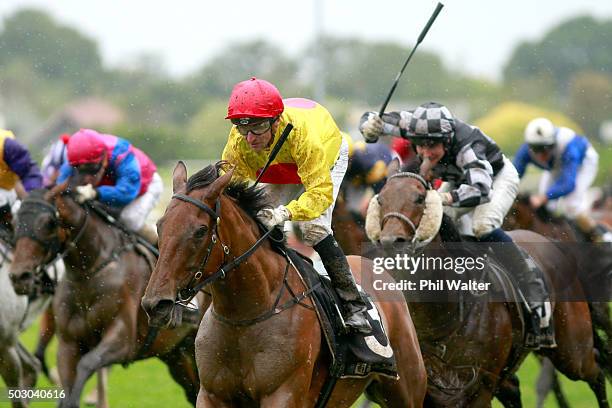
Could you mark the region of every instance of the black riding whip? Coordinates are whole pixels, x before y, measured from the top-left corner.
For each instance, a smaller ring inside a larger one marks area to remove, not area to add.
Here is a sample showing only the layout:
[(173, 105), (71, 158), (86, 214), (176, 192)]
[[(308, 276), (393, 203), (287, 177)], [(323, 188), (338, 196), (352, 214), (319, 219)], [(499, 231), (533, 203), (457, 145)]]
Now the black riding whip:
[(272, 150), (267, 162), (262, 170), (256, 179), (254, 185), (257, 185), (265, 172), (280, 150), (280, 149), (284, 143), (292, 129), (293, 129), (293, 125), (290, 123), (286, 125), (286, 126), (274, 147)]
[(398, 73), (390, 90), (381, 108), (379, 113), (379, 117), (382, 117), (389, 102), (398, 84), (400, 78), (416, 50), (419, 45), (423, 40), (433, 23), (444, 6), (443, 4), (439, 2), (436, 7), (436, 8), (423, 29), (419, 36), (416, 44), (410, 53), (403, 66)]

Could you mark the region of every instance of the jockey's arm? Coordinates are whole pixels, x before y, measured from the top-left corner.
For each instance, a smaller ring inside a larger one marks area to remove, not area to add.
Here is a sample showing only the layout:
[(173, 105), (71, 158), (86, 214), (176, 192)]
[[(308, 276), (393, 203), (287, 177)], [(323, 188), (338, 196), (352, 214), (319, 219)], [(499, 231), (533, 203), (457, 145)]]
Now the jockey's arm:
[(531, 159), (529, 152), (529, 147), (526, 143), (521, 145), (517, 151), (513, 161), (513, 163), (517, 171), (520, 179), (522, 178), (526, 170), (527, 165), (530, 163)]
[(333, 202), (333, 184), (331, 178), (331, 170), (328, 166), (324, 149), (324, 146), (320, 145), (315, 138), (309, 137), (304, 128), (301, 133), (293, 135), (293, 142), (291, 145), (291, 153), (297, 165), (299, 175), (305, 190), (298, 199), (290, 202), (285, 206), (291, 214), (292, 220), (297, 221), (306, 221), (314, 219), (320, 216)]
[(559, 177), (555, 181), (549, 188), (546, 193), (546, 197), (551, 200), (567, 195), (574, 191), (576, 183), (576, 178), (579, 168), (579, 163), (580, 159), (577, 153), (571, 150), (567, 150), (562, 156), (561, 161), (561, 168)]
[[(407, 128), (407, 122), (411, 116), (411, 113), (403, 111), (398, 112), (392, 112), (384, 113), (382, 117), (383, 125), (383, 135), (392, 136), (397, 136), (406, 137), (405, 128), (401, 128), (403, 124)], [(377, 115), (377, 112), (365, 112), (361, 117), (359, 126), (360, 130), (364, 124), (368, 119), (372, 115)]]
[(15, 140), (10, 138), (6, 138), (4, 144), (4, 155), (3, 159), (8, 166), (20, 179), (25, 191), (29, 191), (43, 187), (42, 186), (42, 176), (37, 165), (32, 159), (28, 151), (25, 147)]
[(118, 164), (114, 170), (116, 177), (116, 182), (114, 186), (110, 186), (106, 185), (97, 187), (98, 196), (98, 200), (105, 204), (110, 206), (121, 207), (127, 205), (137, 197), (141, 187), (141, 176), (140, 167), (134, 154), (130, 153)]
[(466, 147), (459, 152), (456, 162), (458, 167), (462, 168), (464, 173), (464, 178), (467, 182), (462, 184), (457, 188), (450, 192), (452, 199), (452, 205), (456, 207), (474, 207), (486, 203), (490, 201), (490, 193), (492, 186), (493, 168), (486, 158), (485, 151), (485, 147), (480, 144), (475, 144)]
[(68, 161), (67, 161), (62, 164), (62, 165), (59, 170), (59, 175), (58, 175), (56, 183), (60, 184), (64, 182), (75, 173), (75, 169), (70, 165)]

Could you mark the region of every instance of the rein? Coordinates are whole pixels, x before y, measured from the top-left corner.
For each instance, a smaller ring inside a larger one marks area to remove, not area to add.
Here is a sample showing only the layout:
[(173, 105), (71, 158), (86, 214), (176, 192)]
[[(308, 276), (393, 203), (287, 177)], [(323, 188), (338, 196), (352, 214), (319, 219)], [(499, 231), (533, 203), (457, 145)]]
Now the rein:
[[(74, 239), (63, 244), (65, 247), (62, 252), (62, 244), (57, 236), (54, 236), (50, 244), (41, 239), (36, 235), (35, 226), (18, 222), (14, 240), (24, 237), (29, 238), (36, 242), (46, 250), (48, 258), (45, 262), (37, 266), (34, 272), (35, 276), (42, 276), (47, 268), (54, 264), (59, 260), (63, 260), (69, 251), (76, 248), (76, 244), (80, 241), (88, 224), (89, 218), (89, 214), (85, 211), (85, 217)], [(27, 199), (22, 202), (21, 212), (26, 212), (28, 207), (37, 207), (50, 214), (54, 222), (60, 225), (59, 213), (56, 207), (44, 200), (38, 199)], [(57, 269), (54, 267), (55, 274), (52, 278), (52, 284), (54, 288), (58, 284)]]
[[(27, 237), (39, 243), (47, 252), (49, 256), (48, 260), (38, 266), (35, 271), (35, 275), (40, 275), (51, 265), (60, 260), (64, 260), (69, 251), (76, 249), (77, 244), (82, 238), (89, 223), (90, 216), (89, 211), (84, 210), (84, 219), (77, 232), (76, 236), (72, 239), (64, 243), (64, 248), (62, 251), (62, 244), (57, 236), (54, 237), (50, 244), (41, 239), (36, 235), (35, 226), (18, 223), (16, 238)], [(41, 208), (52, 216), (53, 220), (60, 225), (62, 224), (59, 218), (59, 213), (56, 207), (45, 200), (37, 199), (26, 199), (22, 205), (22, 209), (28, 206)], [(100, 264), (92, 271), (91, 275), (95, 275), (111, 263), (117, 260), (122, 253), (132, 249), (134, 245), (121, 245), (115, 247), (107, 259)], [(57, 277), (55, 275), (53, 284), (57, 285)]]
[[(274, 227), (267, 231), (245, 252), (228, 263), (225, 263), (225, 256), (229, 255), (231, 249), (223, 243), (219, 237), (218, 226), (221, 221), (221, 199), (217, 198), (214, 210), (203, 202), (183, 194), (174, 194), (171, 199), (177, 199), (191, 204), (210, 215), (214, 224), (209, 245), (197, 271), (193, 276), (185, 289), (180, 290), (175, 304), (186, 307), (199, 291), (203, 290), (206, 286), (220, 279), (224, 279), (228, 273), (236, 268), (253, 254), (274, 231)], [(271, 309), (256, 318), (243, 320), (232, 320), (220, 315), (211, 307), (212, 315), (220, 321), (229, 325), (238, 326), (248, 326), (263, 321), (296, 305), (300, 305), (308, 309), (315, 310), (312, 306), (300, 302), (306, 298), (315, 290), (315, 286), (297, 295), (293, 291), (288, 284), (287, 279), (290, 265), (290, 261), (286, 253), (283, 253), (287, 262), (284, 273), (283, 284)], [(214, 273), (202, 281), (194, 285), (192, 284), (202, 277), (204, 269), (217, 242), (223, 247), (224, 258), (221, 267)], [(280, 306), (278, 306), (285, 289), (292, 295), (291, 299)]]
[[(177, 199), (191, 204), (210, 215), (213, 221), (213, 231), (211, 235), (211, 239), (206, 251), (205, 255), (200, 264), (198, 269), (192, 277), (186, 288), (179, 292), (177, 304), (181, 305), (186, 307), (196, 294), (206, 286), (219, 279), (224, 279), (228, 273), (237, 267), (251, 255), (268, 237), (274, 230), (269, 230), (257, 240), (255, 244), (241, 255), (228, 263), (225, 263), (225, 258), (230, 252), (230, 248), (222, 242), (219, 235), (218, 226), (221, 221), (221, 199), (217, 198), (214, 210), (201, 201), (183, 194), (174, 194), (171, 199)], [(191, 285), (203, 276), (203, 271), (207, 263), (214, 248), (217, 243), (221, 245), (223, 250), (224, 258), (222, 265), (216, 272), (202, 281), (192, 286)]]

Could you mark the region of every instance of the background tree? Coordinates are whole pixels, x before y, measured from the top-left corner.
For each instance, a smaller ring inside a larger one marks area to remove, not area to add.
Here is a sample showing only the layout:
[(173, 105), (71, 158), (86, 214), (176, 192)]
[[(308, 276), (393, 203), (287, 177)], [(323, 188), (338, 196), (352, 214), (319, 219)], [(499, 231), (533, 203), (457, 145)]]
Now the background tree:
[(582, 71), (573, 76), (570, 82), (569, 91), (568, 112), (582, 127), (585, 131), (587, 136), (593, 139), (598, 139), (601, 122), (608, 119), (612, 119), (612, 76), (590, 71)]
[(550, 75), (554, 80), (557, 92), (562, 95), (567, 95), (569, 90), (568, 85), (573, 75), (580, 71), (589, 70), (605, 73), (612, 73), (612, 53), (610, 53), (610, 40), (612, 36), (612, 20), (599, 21), (589, 16), (574, 17), (550, 30), (539, 42), (524, 42), (516, 47), (503, 72), (504, 80), (507, 84), (518, 80)]

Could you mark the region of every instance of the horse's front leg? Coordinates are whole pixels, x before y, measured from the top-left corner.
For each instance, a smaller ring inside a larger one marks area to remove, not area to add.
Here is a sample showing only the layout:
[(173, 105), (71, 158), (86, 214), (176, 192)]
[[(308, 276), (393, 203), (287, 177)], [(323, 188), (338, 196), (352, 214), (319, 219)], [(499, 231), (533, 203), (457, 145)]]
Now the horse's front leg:
[(66, 399), (62, 401), (61, 408), (78, 408), (82, 391), (87, 380), (98, 370), (109, 365), (117, 362), (124, 361), (128, 358), (134, 340), (122, 320), (117, 320), (113, 326), (109, 328), (108, 332), (98, 345), (79, 360), (76, 369), (76, 376), (73, 384)]

